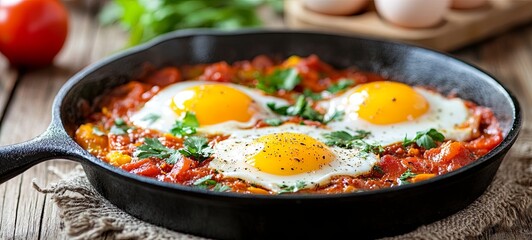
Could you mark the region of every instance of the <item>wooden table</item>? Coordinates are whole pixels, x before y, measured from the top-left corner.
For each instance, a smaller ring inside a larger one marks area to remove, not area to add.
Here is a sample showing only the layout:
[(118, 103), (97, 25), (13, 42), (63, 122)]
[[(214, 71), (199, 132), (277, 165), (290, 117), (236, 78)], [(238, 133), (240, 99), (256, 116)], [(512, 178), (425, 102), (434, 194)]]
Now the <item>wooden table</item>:
[[(0, 146), (24, 141), (36, 136), (44, 131), (50, 121), (51, 105), (55, 95), (66, 80), (84, 67), (122, 48), (125, 41), (125, 33), (113, 28), (100, 27), (92, 14), (96, 10), (70, 5), (71, 17), (70, 35), (64, 48), (56, 60), (55, 65), (47, 68), (31, 71), (18, 71), (9, 67), (5, 59), (0, 58)], [(65, 237), (61, 230), (61, 225), (57, 208), (49, 196), (39, 193), (32, 188), (32, 180), (35, 179), (43, 187), (59, 179), (47, 169), (52, 166), (66, 172), (78, 164), (63, 160), (52, 160), (37, 165), (0, 186), (0, 239), (61, 239)], [(522, 104), (525, 117), (524, 127), (531, 126), (532, 112), (529, 108), (532, 104), (532, 23), (487, 40), (452, 53), (458, 57), (478, 65), (497, 77), (516, 94)], [(272, 25), (279, 25), (279, 21), (275, 20)]]

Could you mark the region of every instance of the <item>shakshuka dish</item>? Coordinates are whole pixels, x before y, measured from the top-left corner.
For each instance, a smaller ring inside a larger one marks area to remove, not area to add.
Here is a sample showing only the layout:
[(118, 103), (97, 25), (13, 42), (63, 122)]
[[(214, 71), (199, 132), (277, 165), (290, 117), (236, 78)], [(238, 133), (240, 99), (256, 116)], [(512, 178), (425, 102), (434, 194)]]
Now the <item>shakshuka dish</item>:
[(471, 163), (487, 153), (501, 142), (503, 137), (496, 118), (490, 109), (455, 96), (444, 95), (433, 89), (422, 86), (412, 86), (350, 67), (340, 69), (320, 60), (319, 56), (292, 56), (284, 60), (261, 55), (249, 60), (146, 69), (144, 74), (103, 94), (91, 107), (87, 106), (84, 123), (76, 130), (75, 139), (85, 149), (98, 158), (125, 171), (166, 182), (215, 191), (254, 194), (341, 193), (374, 190), (419, 182), (453, 171)]

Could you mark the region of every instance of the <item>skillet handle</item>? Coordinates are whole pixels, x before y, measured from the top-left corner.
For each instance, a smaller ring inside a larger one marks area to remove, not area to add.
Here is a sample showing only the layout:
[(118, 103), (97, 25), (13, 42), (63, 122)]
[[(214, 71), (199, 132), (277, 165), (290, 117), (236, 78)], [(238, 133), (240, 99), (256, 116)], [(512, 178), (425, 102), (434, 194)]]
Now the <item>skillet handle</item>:
[(26, 142), (4, 146), (0, 146), (0, 184), (20, 174), (34, 165), (49, 159), (63, 158), (75, 160), (80, 159), (79, 154), (75, 150), (80, 147), (73, 145), (75, 144), (64, 130), (52, 124), (44, 133), (37, 137)]

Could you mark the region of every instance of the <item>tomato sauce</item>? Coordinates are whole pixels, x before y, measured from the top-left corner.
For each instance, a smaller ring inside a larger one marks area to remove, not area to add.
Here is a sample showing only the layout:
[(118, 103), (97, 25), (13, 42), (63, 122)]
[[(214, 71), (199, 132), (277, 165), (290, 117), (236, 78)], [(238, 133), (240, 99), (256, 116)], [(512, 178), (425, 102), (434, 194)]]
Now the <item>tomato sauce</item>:
[[(355, 85), (385, 79), (373, 73), (362, 72), (352, 68), (336, 69), (324, 62), (314, 55), (304, 58), (294, 56), (284, 60), (275, 59), (262, 55), (248, 61), (239, 61), (231, 64), (224, 62), (175, 67), (171, 66), (160, 69), (152, 69), (142, 76), (116, 88), (104, 95), (93, 108), (97, 111), (87, 113), (86, 122), (79, 127), (76, 133), (76, 141), (93, 155), (125, 171), (163, 181), (192, 186), (201, 178), (211, 175), (211, 179), (235, 192), (258, 194), (275, 194), (274, 192), (236, 178), (227, 178), (215, 170), (208, 167), (211, 157), (201, 162), (188, 157), (183, 157), (173, 164), (161, 159), (153, 157), (141, 159), (134, 157), (134, 153), (144, 142), (146, 138), (157, 138), (165, 146), (171, 149), (181, 149), (184, 143), (183, 138), (153, 130), (134, 127), (129, 122), (129, 117), (163, 88), (171, 84), (191, 79), (219, 82), (229, 82), (253, 87), (257, 85), (259, 76), (272, 73), (277, 68), (295, 68), (301, 78), (301, 82), (291, 91), (279, 90), (271, 94), (293, 102), (293, 94), (301, 94), (306, 88), (315, 93), (323, 91), (343, 79), (353, 79)], [(428, 150), (416, 144), (405, 146), (401, 143), (384, 146), (379, 155), (379, 159), (370, 172), (356, 177), (342, 176), (333, 177), (328, 185), (299, 190), (298, 193), (336, 193), (371, 190), (418, 182), (453, 171), (471, 163), (487, 153), (501, 142), (503, 137), (496, 118), (490, 109), (467, 101), (467, 106), (477, 121), (474, 130), (474, 138), (467, 142), (449, 141), (437, 142), (437, 146)], [(317, 126), (324, 123), (293, 116), (286, 122)], [(116, 134), (111, 131), (118, 118), (124, 121), (124, 134)], [(229, 137), (222, 135), (207, 136), (211, 146)], [(253, 127), (260, 128), (270, 125), (259, 119)]]

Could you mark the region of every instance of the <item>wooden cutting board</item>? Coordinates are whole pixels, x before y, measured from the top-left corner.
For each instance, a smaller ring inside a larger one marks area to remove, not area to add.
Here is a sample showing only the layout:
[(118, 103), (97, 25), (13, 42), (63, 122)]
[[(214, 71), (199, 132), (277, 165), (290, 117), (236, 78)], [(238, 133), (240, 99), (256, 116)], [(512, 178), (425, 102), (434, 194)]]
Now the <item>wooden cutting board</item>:
[(451, 51), (502, 32), (518, 25), (532, 21), (532, 0), (489, 0), (489, 4), (482, 8), (467, 10), (458, 10), (452, 9), (446, 14), (442, 23), (434, 27), (421, 29), (398, 27), (381, 19), (376, 11), (372, 1), (366, 10), (361, 13), (350, 16), (335, 16), (322, 14), (306, 9), (301, 0), (285, 0), (285, 15), (286, 25), (290, 28), (320, 30), (369, 36), (406, 42), (436, 49), (442, 51)]

